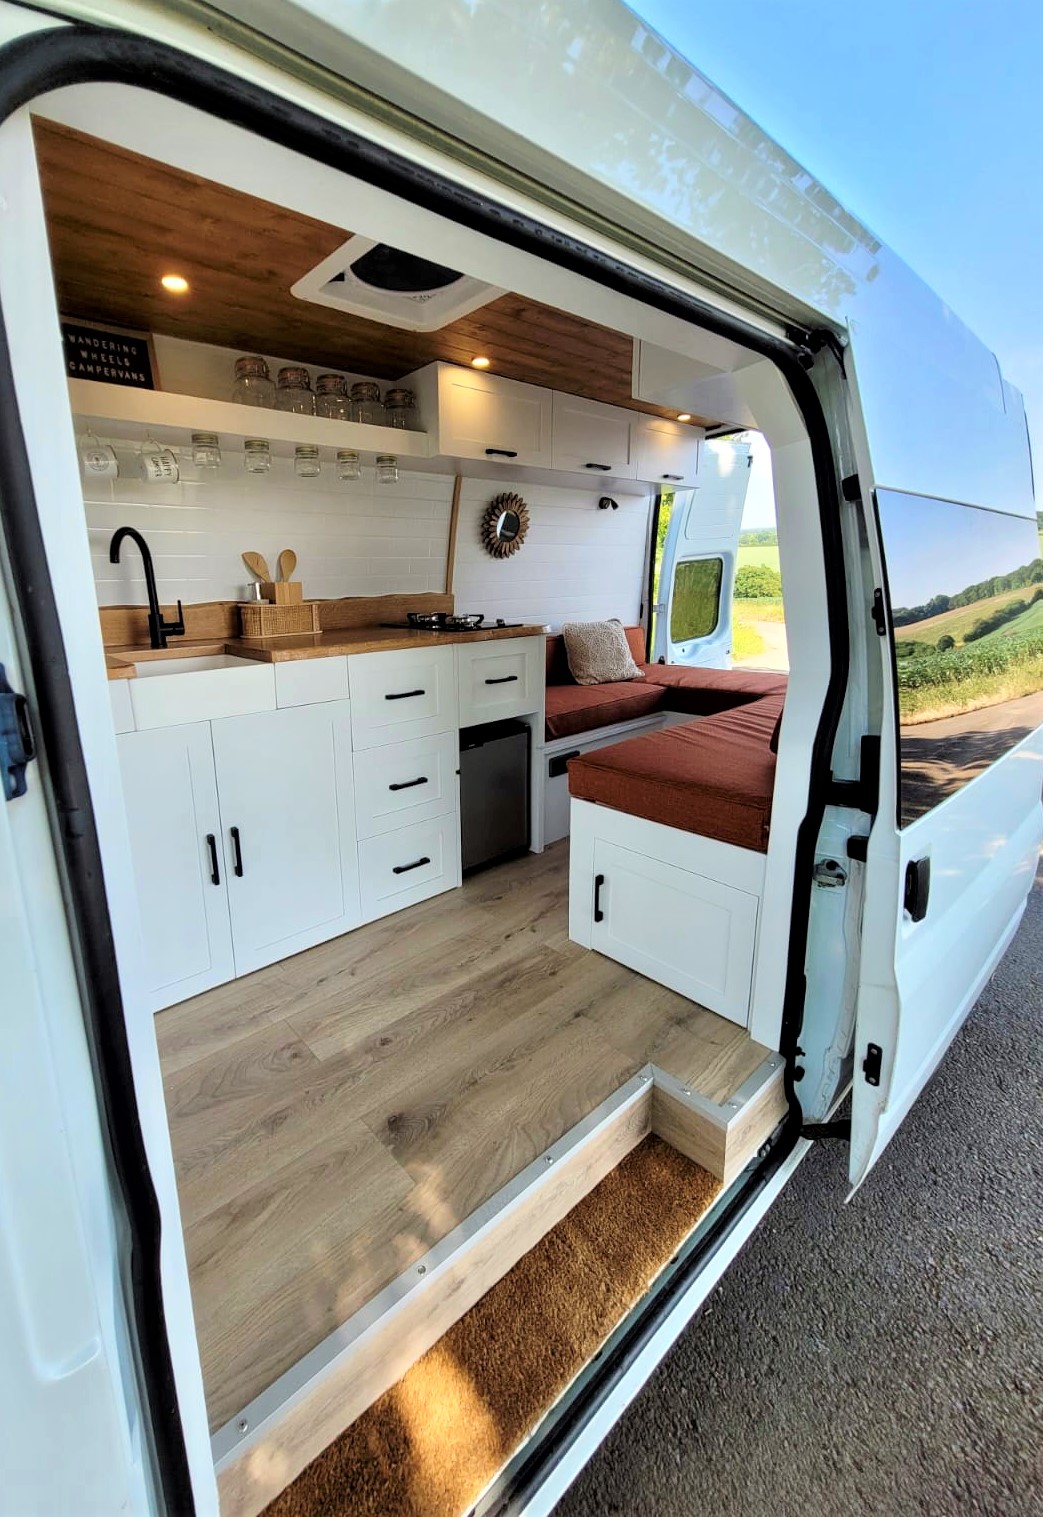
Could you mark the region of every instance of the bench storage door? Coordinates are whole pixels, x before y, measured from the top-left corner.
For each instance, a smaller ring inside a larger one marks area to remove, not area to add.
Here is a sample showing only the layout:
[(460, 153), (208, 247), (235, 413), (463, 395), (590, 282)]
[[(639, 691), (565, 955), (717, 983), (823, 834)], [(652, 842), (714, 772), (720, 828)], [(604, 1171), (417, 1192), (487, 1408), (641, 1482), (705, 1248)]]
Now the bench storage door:
[(757, 896), (599, 838), (594, 842), (591, 905), (593, 916), (591, 947), (744, 1027), (748, 1019), (758, 907)]

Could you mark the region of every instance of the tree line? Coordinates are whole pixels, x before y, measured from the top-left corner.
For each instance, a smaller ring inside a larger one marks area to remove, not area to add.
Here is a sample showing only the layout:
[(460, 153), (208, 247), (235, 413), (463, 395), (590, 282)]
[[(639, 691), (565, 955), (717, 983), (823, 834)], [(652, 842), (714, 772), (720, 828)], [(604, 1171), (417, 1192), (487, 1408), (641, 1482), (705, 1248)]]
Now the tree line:
[(1043, 582), (1043, 559), (1038, 558), (1005, 575), (998, 575), (969, 586), (953, 595), (939, 594), (926, 603), (913, 607), (896, 608), (893, 612), (893, 622), (896, 627), (909, 625), (957, 609), (972, 605), (977, 602), (1011, 590), (1020, 589)]

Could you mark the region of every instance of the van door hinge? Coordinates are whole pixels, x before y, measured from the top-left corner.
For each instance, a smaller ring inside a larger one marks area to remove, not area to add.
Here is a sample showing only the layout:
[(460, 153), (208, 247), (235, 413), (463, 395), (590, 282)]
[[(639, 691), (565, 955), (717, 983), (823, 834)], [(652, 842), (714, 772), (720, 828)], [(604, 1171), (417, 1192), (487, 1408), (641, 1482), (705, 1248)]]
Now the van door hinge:
[(874, 624), (878, 635), (882, 637), (886, 635), (886, 617), (882, 592), (881, 588), (874, 588), (871, 613)]
[(851, 1136), (851, 1118), (843, 1118), (820, 1123), (807, 1123), (801, 1127), (800, 1137), (808, 1140), (837, 1139), (850, 1142)]
[(24, 695), (13, 690), (9, 684), (4, 666), (0, 663), (0, 765), (5, 801), (10, 801), (25, 794), (27, 789), (25, 774), (28, 764), (37, 755), (29, 722), (28, 703)]
[(866, 1056), (861, 1065), (866, 1083), (874, 1087), (879, 1087), (881, 1080), (883, 1051), (881, 1046), (874, 1043), (868, 1043)]

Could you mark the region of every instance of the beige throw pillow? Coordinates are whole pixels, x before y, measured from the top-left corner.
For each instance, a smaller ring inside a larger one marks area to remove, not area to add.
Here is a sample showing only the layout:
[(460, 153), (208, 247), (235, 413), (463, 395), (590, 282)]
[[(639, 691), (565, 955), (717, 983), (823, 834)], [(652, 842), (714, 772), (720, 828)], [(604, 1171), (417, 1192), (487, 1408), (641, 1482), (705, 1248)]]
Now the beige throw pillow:
[(562, 630), (569, 667), (573, 677), (578, 685), (594, 685), (644, 678), (643, 673), (635, 663), (621, 621), (615, 620), (583, 623), (563, 623)]

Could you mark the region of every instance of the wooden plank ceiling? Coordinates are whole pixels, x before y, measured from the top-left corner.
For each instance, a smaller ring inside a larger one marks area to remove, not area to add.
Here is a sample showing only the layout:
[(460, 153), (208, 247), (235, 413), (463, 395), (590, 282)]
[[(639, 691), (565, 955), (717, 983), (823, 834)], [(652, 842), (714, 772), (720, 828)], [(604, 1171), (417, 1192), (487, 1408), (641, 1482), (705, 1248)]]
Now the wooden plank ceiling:
[[(273, 353), (324, 367), (393, 380), (436, 359), (465, 365), (478, 354), (490, 357), (492, 373), (667, 417), (676, 413), (632, 399), (632, 338), (511, 293), (433, 333), (414, 333), (302, 301), (290, 295), (292, 284), (346, 241), (351, 232), (228, 188), (37, 117), (34, 124), (58, 303), (63, 314), (253, 352)], [(189, 294), (175, 297), (162, 290), (160, 276), (175, 270), (191, 285)]]

